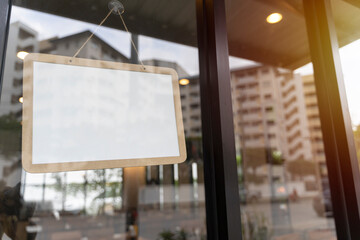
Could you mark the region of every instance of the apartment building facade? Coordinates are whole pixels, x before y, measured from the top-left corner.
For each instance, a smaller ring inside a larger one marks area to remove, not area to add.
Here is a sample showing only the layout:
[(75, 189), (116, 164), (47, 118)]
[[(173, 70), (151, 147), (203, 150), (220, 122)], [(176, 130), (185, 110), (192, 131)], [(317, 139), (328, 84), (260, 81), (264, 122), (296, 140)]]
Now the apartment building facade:
[(3, 94), (1, 94), (1, 99), (2, 105), (0, 108), (1, 126), (0, 133), (0, 141), (2, 144), (7, 143), (11, 144), (12, 148), (8, 151), (0, 151), (0, 180), (1, 178), (0, 185), (7, 184), (13, 182), (21, 176), (22, 171), (19, 167), (21, 164), (21, 149), (16, 145), (20, 142), (15, 139), (21, 134), (21, 127), (18, 121), (21, 121), (22, 111), (22, 106), (21, 99), (22, 95), (23, 61), (17, 56), (19, 52), (38, 52), (38, 35), (36, 31), (21, 22), (15, 22), (11, 24), (11, 28), (9, 32), (9, 39), (7, 49), (8, 63), (4, 69), (4, 75), (2, 85)]
[[(301, 76), (290, 71), (269, 66), (257, 66), (238, 69), (232, 69), (231, 74), (232, 97), (236, 146), (239, 155), (242, 149), (249, 149), (262, 148), (280, 152), (283, 158), (290, 161), (300, 159), (309, 160), (313, 160), (313, 153), (311, 149), (311, 140), (303, 87)], [(197, 76), (189, 78), (189, 84), (180, 87), (181, 91), (183, 113), (183, 117), (187, 129), (185, 129), (188, 136), (201, 136), (201, 113), (198, 111), (200, 102), (199, 93), (199, 81)]]
[[(41, 41), (40, 44), (40, 52), (45, 53), (66, 56), (73, 56), (80, 48), (87, 39), (93, 32), (88, 31), (84, 31), (78, 33), (59, 38), (60, 37), (55, 37)], [(110, 61), (125, 62), (129, 62), (129, 59), (95, 34), (89, 41), (82, 49), (76, 57), (83, 58)]]
[(5, 67), (4, 72), (4, 80), (2, 84), (2, 88), (5, 93), (1, 95), (1, 101), (3, 102), (3, 106), (0, 109), (0, 115), (13, 114), (17, 116), (17, 118), (21, 117), (22, 106), (19, 100), (22, 96), (23, 60), (16, 56), (20, 51), (29, 52), (38, 52), (39, 46), (37, 32), (21, 22), (15, 22), (11, 24), (11, 28), (9, 34), (9, 40), (7, 50), (7, 56), (9, 56), (8, 60), (9, 64)]
[(314, 79), (314, 75), (307, 75), (302, 77), (302, 81), (303, 85), (306, 111), (306, 116), (308, 120), (308, 124), (309, 128), (311, 145), (311, 151), (313, 156), (313, 160), (318, 164), (321, 175), (325, 176), (327, 175), (326, 160), (324, 149), (323, 138), (321, 130), (321, 125), (318, 104)]

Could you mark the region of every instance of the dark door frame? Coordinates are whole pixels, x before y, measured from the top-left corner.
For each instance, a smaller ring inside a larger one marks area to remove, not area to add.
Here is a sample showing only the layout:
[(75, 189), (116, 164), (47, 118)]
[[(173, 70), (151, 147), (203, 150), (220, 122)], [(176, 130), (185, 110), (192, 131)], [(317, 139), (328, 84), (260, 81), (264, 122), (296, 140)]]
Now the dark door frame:
[(231, 91), (228, 46), (226, 25), (225, 4), (225, 0), (197, 0), (196, 2), (200, 75), (201, 110), (204, 169), (205, 187), (205, 193), (207, 228), (207, 236), (209, 240), (241, 240), (242, 236), (240, 212), (240, 206), (235, 145)]
[[(225, 4), (224, 0), (196, 0), (200, 70), (204, 164), (206, 201), (207, 233), (208, 239), (215, 240), (240, 240), (242, 236), (238, 187), (236, 167), (235, 150), (229, 67), (226, 25)], [(330, 0), (303, 0), (311, 54), (313, 63), (318, 102), (320, 107), (320, 115), (326, 155), (338, 239), (347, 239), (356, 240), (360, 239), (360, 178), (352, 132), (350, 118), (348, 113), (343, 79), (339, 57), (337, 39), (330, 6)], [(7, 38), (9, 29), (11, 6), (11, 0), (1, 0), (0, 5), (0, 87), (2, 82), (4, 69)]]
[(11, 0), (1, 0), (0, 3), (0, 56), (1, 60), (0, 65), (0, 94), (1, 96), (2, 83), (4, 71), (5, 63), (5, 59), (7, 43), (9, 28), (11, 10), (11, 6), (12, 6)]
[(311, 56), (313, 64), (316, 89), (325, 151), (333, 208), (337, 234), (338, 239), (350, 239), (355, 240), (360, 239), (360, 176), (350, 117), (348, 109), (343, 76), (340, 61), (339, 50), (335, 26), (330, 3), (330, 0), (303, 0), (304, 10), (307, 27)]

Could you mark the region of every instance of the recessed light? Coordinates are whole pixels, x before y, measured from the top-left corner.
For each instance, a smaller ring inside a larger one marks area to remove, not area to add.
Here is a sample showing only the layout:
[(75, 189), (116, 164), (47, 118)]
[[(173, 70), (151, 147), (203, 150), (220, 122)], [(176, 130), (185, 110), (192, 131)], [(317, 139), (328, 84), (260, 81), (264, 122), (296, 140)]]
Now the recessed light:
[(187, 79), (181, 79), (180, 81), (179, 79), (179, 84), (182, 85), (188, 85), (190, 81)]
[(282, 18), (282, 14), (278, 13), (273, 13), (269, 15), (266, 19), (267, 22), (271, 24), (277, 23), (281, 21), (283, 17)]
[(24, 59), (29, 53), (24, 51), (20, 51), (17, 53), (17, 57), (20, 59), (24, 60)]

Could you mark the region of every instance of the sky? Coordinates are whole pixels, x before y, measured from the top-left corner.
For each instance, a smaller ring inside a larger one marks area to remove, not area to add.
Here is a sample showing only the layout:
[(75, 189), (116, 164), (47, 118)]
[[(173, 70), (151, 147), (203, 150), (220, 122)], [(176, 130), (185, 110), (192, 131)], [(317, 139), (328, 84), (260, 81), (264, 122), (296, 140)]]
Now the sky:
[[(38, 38), (41, 40), (57, 36), (61, 37), (87, 30), (95, 31), (96, 25), (57, 16), (18, 7), (14, 6), (11, 14), (11, 22), (20, 21), (24, 23), (39, 33)], [(139, 47), (140, 59), (144, 60), (156, 58), (158, 59), (176, 62), (186, 70), (191, 75), (196, 75), (199, 71), (197, 48), (187, 46), (169, 42), (144, 36), (139, 36)], [(354, 125), (360, 124), (360, 108), (358, 104), (360, 101), (360, 78), (360, 39), (340, 49), (340, 55), (345, 84), (350, 114)], [(126, 56), (130, 57), (130, 37), (126, 32), (104, 27), (100, 27), (96, 33), (100, 37)], [(248, 60), (230, 57), (230, 68), (250, 66), (257, 63)], [(308, 64), (294, 71), (297, 73), (303, 75), (313, 74), (312, 64)], [(121, 24), (119, 18), (119, 25)]]

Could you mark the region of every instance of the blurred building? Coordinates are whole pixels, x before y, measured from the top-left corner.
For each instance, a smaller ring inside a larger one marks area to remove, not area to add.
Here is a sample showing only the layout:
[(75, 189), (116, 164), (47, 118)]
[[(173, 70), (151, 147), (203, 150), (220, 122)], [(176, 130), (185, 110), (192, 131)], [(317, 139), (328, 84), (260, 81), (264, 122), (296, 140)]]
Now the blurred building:
[(179, 79), (181, 78), (188, 77), (189, 75), (178, 63), (164, 60), (156, 59), (148, 59), (150, 60), (145, 60), (144, 59), (143, 64), (146, 65), (154, 66), (171, 68), (173, 69), (177, 72)]
[(283, 158), (288, 160), (303, 159), (311, 159), (311, 154), (309, 136), (301, 81), (301, 77), (289, 71), (267, 66), (255, 66), (255, 67), (232, 70), (231, 75), (235, 135), (238, 145), (241, 149), (254, 148), (261, 148), (270, 149), (280, 152)]
[[(235, 136), (239, 154), (242, 149), (254, 149), (258, 148), (269, 149), (280, 152), (283, 158), (288, 160), (305, 159), (309, 160), (312, 159), (312, 154), (309, 129), (303, 92), (303, 87), (300, 75), (294, 74), (290, 71), (269, 66), (256, 66), (231, 70), (232, 99), (233, 103)], [(180, 87), (184, 122), (186, 132), (189, 137), (201, 136), (201, 130), (200, 93), (198, 76), (193, 77), (189, 77), (190, 83)]]
[[(255, 66), (236, 69), (231, 70), (232, 101), (234, 117), (234, 127), (237, 155), (243, 159), (242, 164), (244, 171), (243, 180), (248, 183), (262, 183), (267, 181), (271, 182), (272, 188), (281, 187), (276, 185), (286, 181), (283, 160), (287, 162), (298, 160), (312, 160), (312, 156), (308, 125), (305, 106), (301, 76), (288, 70), (265, 65)], [(271, 189), (270, 197), (275, 197), (275, 190)], [(261, 191), (265, 195), (263, 188)]]
[[(313, 76), (302, 79), (301, 75), (288, 70), (266, 65), (250, 66), (231, 70), (232, 101), (234, 121), (234, 129), (238, 160), (243, 159), (241, 165), (244, 181), (258, 184), (269, 181), (273, 181), (275, 187), (281, 187), (289, 173), (285, 171), (283, 160), (288, 163), (293, 161), (300, 162), (304, 160), (324, 166), (321, 171), (322, 176), (327, 176), (323, 151), (320, 123), (314, 88)], [(201, 137), (200, 85), (198, 76), (187, 77), (190, 84), (180, 86), (183, 118), (186, 134), (190, 138)], [(267, 166), (271, 162), (275, 165), (271, 169)], [(267, 189), (261, 189), (265, 198)], [(186, 150), (191, 151), (188, 145)], [(312, 77), (311, 81), (305, 80)]]
[(142, 61), (146, 65), (150, 65), (155, 66), (172, 68), (178, 73), (179, 79), (185, 78), (189, 80), (189, 84), (185, 85), (179, 85), (180, 87), (181, 102), (185, 134), (187, 138), (199, 138), (201, 135), (201, 117), (200, 96), (200, 92), (199, 81), (198, 76), (190, 76), (180, 65), (175, 62), (171, 62), (162, 60), (154, 59)]
[(0, 109), (0, 115), (11, 114), (9, 113), (15, 114), (18, 118), (21, 116), (22, 106), (18, 99), (22, 96), (23, 60), (17, 57), (17, 53), (21, 51), (30, 52), (38, 52), (39, 45), (37, 37), (37, 32), (24, 24), (20, 22), (15, 22), (11, 24), (10, 29), (7, 49), (6, 56), (6, 64), (4, 72), (4, 76), (2, 86), (3, 91), (1, 96), (2, 106)]
[(182, 111), (184, 124), (185, 136), (192, 138), (197, 138), (201, 136), (201, 120), (200, 91), (200, 87), (198, 75), (194, 77), (187, 77), (189, 84), (185, 85), (180, 85), (181, 102), (182, 106)]
[[(191, 184), (195, 181), (200, 184), (203, 184), (202, 159), (201, 125), (200, 91), (198, 77), (194, 76), (190, 77), (188, 73), (177, 63), (158, 59), (143, 60), (144, 65), (172, 68), (177, 72), (179, 79), (185, 78), (190, 80), (189, 85), (180, 85), (180, 91), (184, 128), (186, 140), (187, 154), (187, 164), (176, 164), (173, 166), (168, 165), (147, 167), (146, 175), (147, 179), (147, 184), (157, 184), (161, 182), (165, 185), (179, 183), (184, 185)], [(190, 192), (185, 195), (193, 196)]]
[[(93, 32), (88, 31), (84, 31), (79, 33), (74, 34), (60, 38), (56, 37), (41, 41), (40, 44), (40, 52), (44, 53), (67, 56), (73, 56), (83, 44), (92, 33)], [(79, 58), (93, 59), (100, 60), (108, 61), (125, 62), (129, 62), (129, 59), (121, 53), (115, 49), (95, 34), (94, 34), (87, 44), (83, 48), (77, 56)]]
[(38, 52), (38, 47), (37, 32), (24, 24), (20, 22), (15, 22), (11, 24), (6, 55), (6, 62), (2, 87), (0, 115), (0, 146), (7, 144), (11, 145), (11, 148), (5, 149), (4, 148), (0, 149), (0, 178), (5, 182), (0, 182), (0, 189), (2, 185), (15, 186), (20, 178), (22, 169), (21, 168), (21, 152), (19, 135), (21, 135), (21, 127), (20, 122), (22, 114), (22, 105), (21, 100), (22, 94), (23, 60), (16, 56), (22, 51), (27, 52)]
[(326, 160), (324, 149), (323, 140), (321, 129), (321, 125), (318, 106), (317, 102), (316, 91), (314, 80), (314, 75), (308, 75), (302, 77), (306, 110), (306, 114), (308, 121), (310, 133), (311, 149), (314, 161), (318, 163), (320, 167), (321, 175), (327, 175)]

